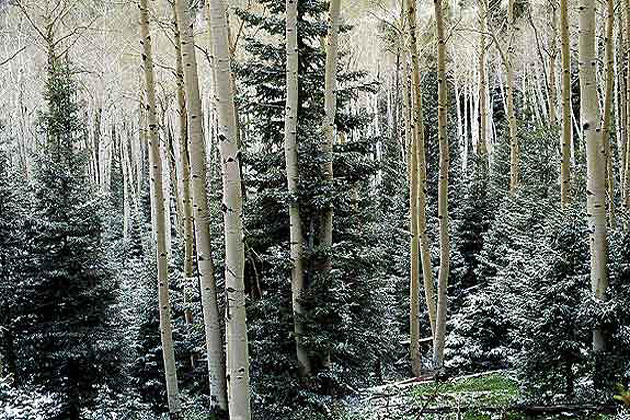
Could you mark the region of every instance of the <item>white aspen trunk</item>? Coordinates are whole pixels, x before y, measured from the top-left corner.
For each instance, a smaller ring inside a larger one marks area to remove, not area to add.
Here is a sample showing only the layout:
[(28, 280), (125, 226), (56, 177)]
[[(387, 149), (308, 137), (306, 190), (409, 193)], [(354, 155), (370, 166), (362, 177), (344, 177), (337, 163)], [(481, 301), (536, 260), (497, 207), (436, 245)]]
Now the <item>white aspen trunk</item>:
[(172, 419), (179, 417), (181, 409), (180, 405), (175, 358), (172, 334), (168, 281), (168, 265), (165, 233), (166, 225), (163, 196), (162, 175), (162, 167), (160, 153), (157, 116), (156, 115), (156, 100), (151, 39), (149, 27), (148, 0), (139, 0), (140, 16), (140, 31), (142, 48), (142, 58), (146, 83), (147, 109), (149, 124), (150, 157), (151, 165), (151, 182), (154, 186), (155, 201), (153, 199), (157, 246), (158, 284), (158, 295), (161, 339), (168, 403)]
[(227, 297), (227, 358), (229, 414), (231, 420), (251, 420), (249, 362), (245, 302), (243, 228), (242, 224), (241, 155), (238, 147), (236, 131), (237, 127), (232, 87), (232, 77), (228, 35), (226, 8), (225, 0), (210, 0), (211, 28), (216, 86), (215, 100), (218, 117), (218, 141), (221, 154), (224, 198), (223, 202), (225, 234), (225, 277)]
[[(337, 93), (338, 40), (340, 21), (340, 0), (331, 0), (329, 8), (329, 20), (326, 52), (324, 98), (324, 108), (325, 116), (322, 125), (323, 131), (325, 135), (325, 140), (322, 147), (324, 162), (322, 169), (326, 182), (332, 183), (334, 175), (333, 172), (333, 146), (335, 138), (335, 125)], [(331, 268), (331, 257), (333, 222), (333, 210), (332, 205), (323, 211), (320, 238), (320, 244), (325, 250), (326, 255), (322, 266), (325, 273), (329, 272)]]
[[(597, 93), (596, 54), (595, 50), (596, 12), (595, 0), (580, 0), (579, 15), (580, 34), (579, 39), (579, 63), (581, 94), (581, 110), (586, 146), (587, 168), (587, 209), (589, 229), (591, 260), (591, 282), (593, 294), (597, 300), (605, 300), (607, 285), (607, 237), (605, 168), (606, 162), (606, 157), (601, 135), (599, 108)], [(603, 332), (597, 328), (593, 332), (593, 347), (595, 351), (603, 351), (606, 347), (606, 341)]]
[[(471, 139), (474, 153), (478, 154), (482, 152), (479, 150), (480, 136), (480, 108), (481, 104), (480, 97), (480, 89), (473, 89), (471, 85), (470, 106), (472, 114), (471, 125)], [(478, 72), (475, 72), (476, 79), (479, 80)]]
[(613, 42), (614, 28), (614, 0), (606, 0), (607, 12), (607, 16), (605, 46), (606, 67), (605, 80), (605, 91), (603, 125), (601, 131), (602, 139), (605, 155), (605, 163), (608, 209), (608, 218), (610, 226), (614, 228), (615, 222), (614, 185), (614, 177), (612, 161), (612, 153), (610, 141), (610, 127), (613, 109), (614, 64), (614, 46)]
[(551, 31), (552, 29), (549, 63), (548, 86), (548, 100), (549, 107), (548, 112), (550, 125), (555, 126), (557, 122), (557, 96), (556, 73), (557, 45), (557, 14), (556, 3), (552, 1), (551, 5), (552, 9), (551, 26)]
[(298, 367), (301, 378), (311, 374), (311, 365), (308, 354), (301, 341), (304, 331), (302, 319), (305, 315), (300, 300), (304, 287), (303, 264), (302, 260), (303, 242), (302, 223), (297, 199), (298, 193), (299, 169), (297, 135), (299, 98), (298, 93), (298, 35), (297, 31), (298, 9), (298, 0), (286, 0), (286, 50), (287, 54), (286, 71), (286, 99), (284, 145), (285, 153), (288, 191), (290, 196), (289, 212), (290, 226), (290, 252), (292, 264), (291, 279), (293, 317)]
[(561, 207), (565, 208), (570, 200), (571, 190), (570, 168), (572, 136), (572, 122), (571, 89), (570, 46), (569, 31), (568, 0), (560, 0), (561, 30), (561, 48), (562, 70), (562, 116), (561, 157), (560, 179), (561, 195)]
[(470, 117), (469, 96), (469, 89), (465, 83), (463, 91), (463, 119), (464, 117), (463, 126), (463, 154), (462, 161), (464, 177), (468, 175), (468, 165), (469, 143), (469, 123)]
[(513, 64), (515, 27), (514, 16), (514, 0), (508, 0), (508, 24), (509, 42), (506, 56), (504, 61), (507, 79), (506, 84), (506, 104), (510, 143), (510, 191), (514, 193), (520, 182), (520, 148), (517, 136), (517, 125), (514, 104), (514, 77)]
[[(211, 403), (211, 409), (228, 410), (227, 391), (227, 381), (223, 348), (223, 335), (218, 304), (210, 235), (210, 217), (206, 192), (207, 183), (205, 142), (202, 125), (203, 119), (199, 89), (196, 54), (193, 35), (194, 24), (188, 11), (189, 5), (187, 0), (175, 0), (175, 7), (180, 37), (186, 101), (187, 125), (189, 132), (189, 156), (192, 173), (192, 202), (199, 275), (204, 322)], [(228, 270), (233, 268), (226, 262)], [(240, 279), (242, 283), (242, 262)]]
[(630, 0), (624, 0), (626, 34), (625, 43), (626, 69), (625, 90), (625, 99), (626, 107), (624, 112), (626, 125), (625, 128), (625, 137), (624, 141), (625, 147), (625, 156), (623, 188), (624, 194), (624, 205), (626, 208), (630, 208)]
[[(412, 226), (416, 217), (417, 233), (419, 243), (424, 283), (425, 298), (427, 306), (432, 335), (435, 339), (435, 320), (436, 308), (434, 284), (430, 255), (430, 248), (426, 222), (426, 168), (422, 103), (422, 95), (420, 79), (420, 68), (417, 37), (416, 32), (416, 6), (415, 1), (409, 1), (407, 6), (412, 66), (414, 108), (413, 121), (414, 132), (413, 133), (415, 145), (413, 152), (417, 163), (415, 172), (418, 180), (415, 190), (417, 198), (417, 214), (411, 213)], [(410, 348), (413, 373), (417, 376), (421, 374), (421, 365), (419, 343), (420, 336), (419, 331), (419, 322), (418, 279), (414, 279), (412, 272), (411, 285), (410, 332), (411, 340)], [(417, 264), (417, 261), (412, 260), (412, 264)]]
[[(479, 116), (480, 120), (479, 137), (477, 147), (479, 156), (483, 162), (489, 158), (487, 145), (488, 129), (487, 83), (486, 54), (486, 24), (488, 9), (488, 0), (481, 0), (479, 6), (479, 23), (480, 27), (479, 44), (479, 69), (478, 73), (479, 79)], [(485, 161), (482, 165), (486, 166)]]
[(448, 96), (446, 73), (447, 50), (444, 24), (442, 0), (434, 0), (435, 12), (437, 47), (438, 104), (438, 128), (439, 162), (438, 201), (438, 216), (440, 251), (440, 264), (438, 277), (436, 323), (434, 345), (434, 363), (437, 368), (442, 368), (444, 363), (444, 352), (447, 316), (447, 292), (450, 262), (449, 216), (448, 209), (448, 185), (449, 155), (449, 144), (447, 130), (447, 118)]

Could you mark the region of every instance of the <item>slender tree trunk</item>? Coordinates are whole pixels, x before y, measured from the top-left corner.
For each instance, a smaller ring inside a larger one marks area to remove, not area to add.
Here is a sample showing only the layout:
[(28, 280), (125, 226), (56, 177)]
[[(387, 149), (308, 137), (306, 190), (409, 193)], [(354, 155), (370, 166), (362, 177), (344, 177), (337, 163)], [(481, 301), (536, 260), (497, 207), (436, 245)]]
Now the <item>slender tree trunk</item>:
[[(590, 274), (593, 294), (597, 300), (606, 300), (607, 276), (606, 185), (605, 177), (606, 167), (606, 157), (601, 134), (599, 108), (597, 95), (596, 52), (595, 48), (596, 12), (596, 0), (581, 0), (579, 9), (580, 15), (579, 58), (582, 122), (585, 134), (587, 165), (587, 210), (590, 235), (591, 270)], [(606, 348), (606, 342), (603, 332), (597, 328), (593, 332), (593, 349), (600, 352)]]
[(625, 193), (624, 182), (625, 174), (626, 144), (628, 124), (626, 109), (627, 111), (626, 82), (624, 69), (626, 64), (624, 50), (625, 46), (624, 29), (624, 20), (625, 14), (623, 6), (623, 2), (620, 2), (620, 11), (618, 12), (617, 67), (617, 94), (618, 106), (617, 117), (619, 122), (618, 127), (618, 140), (619, 160), (620, 164), (619, 169), (619, 182), (622, 200), (625, 200)]
[(249, 388), (250, 384), (248, 347), (245, 302), (243, 229), (242, 222), (241, 155), (237, 142), (236, 131), (237, 127), (231, 81), (232, 75), (228, 36), (226, 5), (224, 0), (210, 0), (211, 29), (216, 87), (215, 101), (218, 114), (218, 140), (222, 163), (224, 224), (225, 228), (225, 277), (227, 297), (227, 369), (229, 381), (229, 411), (231, 420), (249, 420), (251, 416)]
[(443, 368), (447, 313), (447, 292), (450, 263), (449, 220), (448, 207), (448, 181), (449, 159), (449, 144), (447, 130), (447, 118), (448, 96), (446, 73), (446, 65), (447, 53), (442, 4), (442, 0), (434, 0), (436, 26), (437, 44), (438, 99), (438, 126), (439, 162), (438, 213), (440, 249), (440, 266), (438, 278), (437, 309), (436, 324), (434, 344), (434, 361), (437, 368)]
[[(432, 334), (435, 338), (435, 318), (436, 314), (435, 291), (430, 255), (430, 248), (426, 223), (426, 168), (422, 103), (422, 94), (420, 80), (420, 69), (416, 31), (416, 6), (415, 1), (409, 1), (407, 5), (411, 55), (414, 103), (413, 125), (414, 131), (415, 153), (418, 183), (417, 190), (417, 214), (411, 216), (417, 218), (420, 253), (424, 283), (425, 294)], [(416, 358), (412, 358), (412, 370), (419, 375), (421, 368), (419, 353)], [(412, 340), (411, 347), (413, 353), (419, 344)], [(410, 308), (412, 313), (419, 309)], [(419, 330), (417, 334), (419, 340)]]
[(565, 208), (570, 200), (571, 190), (570, 168), (571, 156), (572, 128), (571, 84), (570, 51), (569, 26), (568, 5), (568, 0), (560, 0), (561, 32), (562, 80), (562, 111), (563, 119), (562, 123), (561, 152), (561, 177), (560, 181), (561, 195), (561, 207)]
[(192, 185), (193, 209), (197, 256), (205, 330), (211, 404), (213, 409), (227, 410), (227, 383), (223, 345), (223, 336), (218, 305), (210, 236), (210, 217), (207, 200), (206, 189), (205, 141), (202, 128), (203, 116), (199, 91), (196, 54), (193, 35), (193, 22), (188, 11), (189, 5), (186, 0), (175, 0), (177, 20), (180, 34), (182, 59), (184, 74), (189, 135), (189, 155), (192, 171)]
[(487, 145), (488, 123), (487, 90), (486, 36), (485, 34), (487, 30), (486, 24), (488, 11), (488, 0), (480, 0), (479, 15), (480, 34), (479, 35), (479, 111), (480, 123), (478, 147), (478, 153), (484, 167), (487, 167), (488, 153)]
[(514, 15), (514, 0), (508, 0), (508, 30), (509, 36), (506, 59), (505, 62), (507, 82), (506, 85), (506, 95), (507, 115), (509, 131), (511, 155), (510, 164), (510, 191), (514, 193), (520, 182), (520, 148), (517, 136), (517, 125), (514, 106), (514, 84), (513, 57), (515, 28)]
[(172, 418), (178, 418), (181, 410), (180, 404), (172, 333), (168, 281), (168, 267), (165, 231), (166, 226), (162, 182), (162, 167), (159, 144), (158, 127), (156, 112), (156, 100), (152, 51), (147, 0), (139, 0), (140, 16), (140, 28), (141, 42), (143, 49), (142, 57), (146, 84), (147, 98), (147, 109), (149, 124), (149, 131), (151, 170), (151, 181), (154, 186), (155, 199), (153, 200), (157, 243), (158, 289), (159, 310), (161, 339), (169, 410)]
[(290, 252), (293, 265), (291, 271), (292, 298), (296, 351), (300, 376), (305, 377), (311, 373), (311, 366), (308, 354), (301, 341), (304, 330), (302, 319), (304, 315), (300, 299), (304, 289), (303, 262), (302, 258), (303, 242), (302, 225), (298, 202), (299, 174), (297, 131), (299, 98), (298, 94), (298, 36), (297, 29), (298, 7), (298, 0), (286, 0), (286, 49), (287, 53), (286, 74), (287, 81), (286, 92), (285, 134), (284, 141), (288, 191), (290, 195), (289, 215), (290, 223)]
[[(338, 35), (340, 22), (340, 0), (331, 0), (329, 10), (329, 24), (327, 40), (325, 72), (325, 81), (324, 106), (325, 116), (323, 122), (323, 129), (325, 138), (322, 149), (324, 159), (323, 170), (324, 177), (328, 183), (332, 183), (333, 179), (333, 147), (335, 135), (335, 125), (337, 94)], [(333, 222), (333, 208), (331, 204), (323, 211), (320, 238), (320, 244), (325, 250), (325, 259), (323, 263), (323, 268), (325, 273), (329, 272), (331, 268), (331, 257)]]
[(607, 0), (607, 16), (605, 45), (606, 69), (606, 81), (604, 107), (603, 126), (601, 132), (606, 160), (605, 164), (606, 172), (606, 181), (608, 201), (608, 213), (609, 223), (611, 227), (615, 225), (614, 186), (614, 178), (610, 138), (610, 126), (612, 117), (613, 105), (614, 71), (614, 45), (613, 41), (614, 29), (614, 0)]
[(625, 158), (623, 186), (625, 201), (625, 207), (630, 209), (630, 0), (624, 0), (626, 35), (625, 41), (626, 55), (626, 75), (625, 86), (626, 90), (625, 95), (625, 104), (626, 102), (625, 116), (627, 125), (625, 133), (626, 137), (624, 140), (626, 146), (625, 149)]
[[(183, 63), (181, 51), (181, 39), (179, 25), (177, 19), (177, 11), (175, 3), (173, 3), (173, 11), (175, 35), (177, 86), (177, 92), (179, 127), (179, 158), (181, 170), (181, 186), (182, 196), (181, 200), (182, 210), (182, 230), (184, 253), (183, 271), (185, 284), (184, 289), (185, 320), (187, 325), (194, 323), (191, 307), (191, 295), (194, 288), (194, 265), (193, 256), (195, 240), (193, 230), (194, 223), (193, 210), (193, 203), (191, 193), (191, 171), (188, 144), (188, 131), (187, 112)], [(191, 354), (191, 365), (195, 365), (195, 356)]]
[(551, 126), (555, 126), (557, 122), (557, 97), (556, 74), (557, 46), (557, 5), (555, 1), (551, 3), (552, 13), (552, 17), (551, 21), (552, 27), (552, 35), (550, 51), (548, 80), (549, 90), (548, 89), (549, 96), (548, 100), (549, 106), (549, 121)]

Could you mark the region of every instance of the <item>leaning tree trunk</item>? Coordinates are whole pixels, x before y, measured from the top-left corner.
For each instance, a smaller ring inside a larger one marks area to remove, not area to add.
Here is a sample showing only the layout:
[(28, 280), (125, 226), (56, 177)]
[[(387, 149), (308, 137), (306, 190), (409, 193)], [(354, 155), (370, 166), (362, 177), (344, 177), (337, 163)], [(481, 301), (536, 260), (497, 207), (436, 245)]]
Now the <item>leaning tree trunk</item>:
[(510, 191), (514, 192), (518, 186), (520, 181), (520, 149), (517, 136), (517, 126), (514, 105), (514, 82), (513, 59), (515, 23), (514, 22), (514, 0), (508, 0), (508, 27), (509, 37), (506, 57), (505, 62), (507, 82), (506, 83), (506, 91), (507, 114), (510, 143)]
[(565, 208), (569, 202), (571, 189), (570, 173), (572, 130), (571, 82), (571, 70), (570, 63), (571, 57), (569, 31), (568, 0), (560, 0), (561, 32), (561, 48), (562, 70), (562, 116), (561, 159), (560, 177), (561, 201), (561, 207)]
[(289, 213), (290, 229), (290, 253), (293, 266), (291, 270), (292, 302), (297, 357), (300, 376), (305, 377), (311, 373), (311, 366), (308, 354), (301, 341), (304, 332), (303, 321), (303, 310), (300, 300), (304, 287), (303, 264), (303, 242), (302, 225), (298, 201), (299, 166), (298, 161), (297, 129), (299, 100), (298, 93), (298, 36), (297, 32), (298, 0), (286, 0), (286, 50), (287, 54), (286, 73), (286, 105), (284, 142), (288, 190), (290, 197)]
[(154, 214), (157, 243), (158, 287), (160, 327), (162, 348), (169, 410), (172, 418), (178, 418), (181, 410), (179, 396), (175, 358), (172, 333), (168, 281), (168, 267), (165, 231), (166, 226), (162, 180), (162, 165), (160, 153), (157, 118), (156, 113), (156, 100), (151, 40), (149, 25), (148, 0), (140, 0), (139, 4), (140, 14), (140, 27), (141, 43), (143, 48), (142, 57), (146, 84), (150, 150), (151, 182), (153, 186), (154, 199), (152, 202), (155, 208)]
[(610, 141), (610, 126), (612, 117), (613, 103), (614, 73), (614, 46), (613, 42), (614, 26), (614, 0), (607, 0), (607, 13), (605, 57), (606, 61), (606, 82), (604, 107), (603, 126), (601, 130), (602, 140), (606, 159), (605, 163), (607, 192), (608, 200), (608, 215), (610, 226), (614, 226), (615, 222), (614, 191), (614, 179), (611, 148)]
[(206, 152), (202, 125), (203, 119), (197, 73), (197, 64), (193, 33), (193, 23), (188, 11), (189, 5), (187, 0), (175, 0), (177, 20), (181, 39), (181, 49), (184, 74), (189, 134), (189, 148), (192, 173), (194, 223), (198, 265), (205, 330), (210, 393), (212, 407), (225, 411), (228, 407), (227, 400), (227, 382), (223, 349), (223, 336), (218, 305), (210, 236), (210, 217), (206, 193)]
[[(331, 0), (329, 11), (329, 23), (326, 52), (325, 73), (324, 110), (325, 114), (322, 126), (325, 138), (322, 148), (324, 161), (323, 168), (324, 179), (331, 184), (333, 180), (333, 147), (335, 135), (335, 126), (337, 95), (338, 38), (340, 21), (340, 0)], [(322, 216), (322, 222), (320, 237), (320, 245), (325, 251), (325, 258), (322, 265), (324, 272), (327, 273), (331, 270), (331, 257), (333, 222), (333, 210), (332, 203), (329, 203)]]
[[(417, 214), (411, 216), (417, 218), (417, 230), (419, 239), (425, 294), (432, 334), (435, 338), (435, 314), (436, 310), (434, 284), (430, 256), (430, 251), (426, 223), (426, 169), (422, 104), (422, 94), (420, 82), (420, 69), (416, 31), (416, 6), (415, 1), (408, 1), (408, 19), (412, 65), (413, 93), (414, 102), (413, 125), (414, 129), (412, 141), (416, 143), (413, 152), (416, 160), (417, 184)], [(412, 369), (415, 375), (419, 375), (421, 370), (420, 354), (417, 340), (412, 339), (411, 345), (412, 359)], [(411, 328), (419, 328), (418, 320), (412, 320)], [(419, 340), (419, 329), (415, 333)], [(412, 314), (417, 310), (411, 307)], [(412, 295), (412, 304), (416, 298)]]
[(438, 107), (438, 127), (439, 163), (438, 212), (440, 251), (440, 266), (438, 278), (437, 311), (434, 347), (434, 361), (437, 368), (443, 367), (447, 312), (447, 293), (450, 259), (448, 197), (449, 144), (447, 130), (447, 118), (448, 96), (446, 76), (446, 64), (447, 54), (442, 2), (441, 0), (434, 0), (437, 42)]
[(232, 75), (229, 45), (226, 5), (224, 0), (210, 0), (211, 29), (216, 87), (215, 98), (218, 117), (218, 139), (222, 165), (224, 224), (225, 228), (225, 276), (227, 299), (227, 369), (229, 381), (228, 391), (229, 411), (231, 420), (249, 420), (251, 416), (249, 388), (250, 384), (248, 346), (245, 304), (243, 231), (242, 220), (241, 155), (237, 142), (236, 132), (237, 128), (233, 95), (231, 81)]
[[(579, 65), (581, 93), (581, 108), (586, 146), (587, 168), (587, 209), (589, 229), (591, 262), (590, 276), (593, 294), (597, 300), (605, 300), (607, 285), (607, 245), (606, 190), (605, 173), (606, 157), (599, 126), (600, 122), (599, 107), (597, 92), (597, 77), (596, 73), (597, 59), (595, 45), (596, 17), (596, 0), (580, 0)], [(605, 337), (601, 329), (595, 328), (593, 332), (593, 348), (597, 351), (603, 351), (606, 347)]]

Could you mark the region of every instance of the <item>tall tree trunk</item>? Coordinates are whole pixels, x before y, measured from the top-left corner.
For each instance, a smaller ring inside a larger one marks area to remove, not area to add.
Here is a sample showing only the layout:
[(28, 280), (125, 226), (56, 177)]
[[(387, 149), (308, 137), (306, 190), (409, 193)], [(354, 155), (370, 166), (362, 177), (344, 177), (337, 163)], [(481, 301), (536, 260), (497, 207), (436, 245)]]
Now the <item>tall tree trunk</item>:
[(572, 130), (571, 82), (571, 69), (570, 65), (571, 57), (569, 31), (568, 0), (560, 0), (561, 32), (562, 80), (562, 112), (563, 116), (562, 126), (561, 149), (561, 177), (560, 181), (561, 197), (561, 207), (565, 208), (570, 200), (571, 190), (570, 168), (571, 156)]
[(625, 199), (624, 179), (625, 175), (625, 168), (627, 129), (627, 115), (626, 111), (627, 107), (626, 86), (625, 72), (624, 71), (626, 63), (624, 51), (625, 46), (624, 35), (624, 20), (625, 14), (623, 6), (623, 2), (620, 2), (620, 10), (618, 14), (618, 26), (617, 31), (618, 35), (617, 42), (617, 99), (618, 107), (616, 112), (618, 121), (618, 140), (619, 162), (619, 182), (622, 200)]
[[(435, 338), (435, 318), (436, 310), (434, 282), (430, 256), (430, 248), (426, 223), (426, 168), (422, 103), (422, 94), (420, 80), (420, 69), (416, 31), (416, 1), (409, 1), (407, 5), (412, 67), (413, 91), (414, 104), (413, 123), (415, 148), (411, 151), (415, 154), (417, 178), (417, 214), (411, 214), (412, 220), (417, 217), (417, 230), (424, 283), (425, 294), (432, 334)], [(412, 339), (411, 346), (412, 355), (417, 351), (417, 357), (412, 358), (412, 369), (416, 375), (420, 374), (421, 367), (419, 351), (415, 347), (420, 345)], [(412, 305), (418, 292), (418, 291), (412, 290)], [(419, 320), (412, 325), (413, 328), (419, 328)], [(411, 307), (412, 314), (420, 309)], [(419, 329), (415, 333), (419, 340)], [(412, 278), (412, 289), (414, 287)]]
[(178, 418), (181, 410), (179, 396), (175, 358), (172, 334), (168, 281), (168, 267), (165, 231), (166, 226), (162, 182), (162, 165), (160, 153), (157, 118), (156, 113), (156, 100), (152, 51), (147, 0), (139, 0), (140, 16), (140, 30), (142, 49), (142, 58), (146, 84), (150, 150), (151, 172), (151, 182), (154, 186), (153, 191), (156, 197), (152, 202), (155, 208), (154, 214), (157, 243), (158, 286), (158, 299), (160, 323), (160, 330), (169, 410), (172, 418)]
[(520, 181), (520, 149), (517, 136), (517, 125), (514, 106), (514, 83), (513, 58), (515, 28), (514, 15), (514, 0), (508, 0), (508, 28), (509, 38), (505, 63), (507, 80), (506, 85), (506, 95), (507, 115), (509, 131), (511, 155), (510, 162), (510, 191), (514, 192), (518, 186)]
[(627, 125), (626, 128), (626, 137), (624, 141), (626, 145), (625, 152), (625, 158), (623, 186), (625, 201), (625, 207), (630, 209), (630, 0), (624, 0), (626, 35), (625, 42), (626, 54), (626, 77), (625, 84), (626, 90), (625, 94), (626, 102), (625, 116)]
[(206, 180), (205, 141), (202, 128), (203, 116), (199, 91), (196, 54), (193, 35), (193, 22), (188, 11), (189, 5), (187, 0), (175, 0), (176, 14), (180, 34), (182, 59), (184, 74), (189, 135), (189, 156), (192, 172), (192, 188), (194, 223), (198, 266), (200, 280), (201, 296), (204, 320), (211, 403), (213, 409), (227, 410), (227, 383), (223, 345), (223, 336), (218, 305), (210, 236), (210, 217), (207, 200), (206, 189), (207, 184)]
[[(585, 134), (587, 165), (587, 208), (590, 242), (591, 264), (590, 275), (593, 294), (597, 300), (606, 300), (607, 276), (607, 235), (606, 204), (606, 187), (605, 174), (606, 157), (599, 126), (600, 122), (599, 107), (597, 95), (597, 79), (596, 70), (597, 60), (595, 47), (596, 15), (596, 0), (580, 0), (579, 17), (580, 34), (579, 39), (579, 60), (582, 122)], [(606, 341), (602, 330), (597, 328), (593, 332), (593, 349), (600, 352), (606, 348)]]
[(603, 124), (601, 132), (606, 161), (605, 160), (606, 180), (608, 203), (608, 215), (610, 226), (614, 226), (615, 222), (614, 189), (614, 178), (610, 140), (610, 126), (612, 117), (613, 105), (614, 71), (614, 45), (613, 41), (614, 29), (614, 0), (606, 0), (607, 10), (606, 33), (605, 44), (606, 78)]
[(215, 99), (218, 116), (218, 139), (222, 165), (223, 191), (223, 203), (225, 234), (225, 277), (227, 297), (227, 369), (229, 381), (229, 411), (231, 420), (249, 420), (251, 416), (249, 388), (250, 384), (248, 347), (245, 302), (243, 229), (242, 222), (241, 155), (237, 142), (234, 100), (231, 84), (232, 76), (227, 24), (226, 5), (224, 0), (210, 0), (211, 29), (216, 87)]
[(286, 0), (286, 50), (287, 54), (286, 73), (286, 105), (284, 142), (288, 190), (290, 197), (289, 213), (290, 225), (290, 253), (292, 262), (291, 277), (292, 301), (296, 347), (296, 351), (300, 376), (305, 377), (311, 373), (311, 366), (308, 354), (301, 341), (304, 330), (302, 319), (304, 315), (300, 299), (304, 289), (303, 262), (302, 256), (303, 250), (303, 242), (302, 225), (298, 202), (299, 172), (297, 134), (298, 112), (299, 101), (298, 92), (298, 36), (297, 29), (298, 7), (298, 0)]
[[(322, 127), (325, 135), (325, 139), (322, 148), (324, 161), (323, 168), (324, 179), (331, 184), (333, 180), (333, 147), (335, 135), (335, 126), (337, 95), (337, 74), (338, 52), (338, 40), (340, 20), (340, 0), (331, 0), (329, 8), (329, 22), (326, 53), (325, 74), (324, 108), (325, 114)], [(333, 208), (331, 204), (323, 211), (320, 238), (320, 244), (325, 250), (325, 259), (322, 265), (325, 273), (329, 272), (331, 268), (331, 257), (333, 222)]]
[(437, 311), (434, 345), (434, 361), (437, 368), (442, 368), (444, 361), (444, 353), (447, 313), (447, 293), (450, 259), (448, 197), (449, 144), (447, 130), (447, 118), (448, 96), (446, 73), (446, 65), (447, 53), (442, 4), (442, 0), (434, 0), (436, 26), (437, 46), (438, 103), (438, 126), (439, 162), (438, 213), (440, 249), (440, 265), (438, 278)]
[(549, 65), (548, 84), (549, 88), (548, 90), (549, 96), (548, 100), (549, 106), (549, 121), (551, 126), (555, 126), (557, 122), (557, 97), (556, 74), (557, 46), (557, 4), (555, 0), (551, 3), (552, 13), (551, 23), (552, 27), (551, 44), (550, 50)]
[(486, 40), (488, 5), (488, 0), (481, 0), (479, 7), (479, 26), (480, 28), (479, 41), (479, 114), (480, 120), (478, 148), (478, 152), (483, 167), (487, 166), (488, 155), (487, 142), (488, 129), (487, 82), (486, 44)]

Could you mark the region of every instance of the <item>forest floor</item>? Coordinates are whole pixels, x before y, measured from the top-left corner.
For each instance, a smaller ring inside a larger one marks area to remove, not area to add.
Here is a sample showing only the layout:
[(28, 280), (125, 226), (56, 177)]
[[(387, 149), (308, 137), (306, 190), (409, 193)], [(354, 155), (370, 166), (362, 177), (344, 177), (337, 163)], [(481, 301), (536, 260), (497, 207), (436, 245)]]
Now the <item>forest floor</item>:
[(546, 412), (540, 411), (543, 407), (528, 407), (519, 405), (521, 393), (518, 381), (507, 372), (489, 372), (484, 374), (460, 377), (440, 382), (430, 381), (408, 381), (367, 389), (347, 401), (339, 418), (343, 420), (406, 420), (417, 419), (436, 420), (441, 419), (486, 420), (499, 419), (514, 420), (538, 418), (543, 419), (565, 419), (569, 418), (586, 419), (615, 419), (616, 415), (598, 414), (599, 408), (577, 407), (573, 406), (545, 408)]

